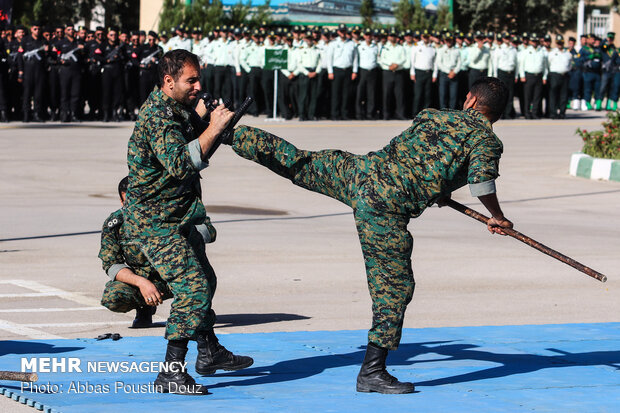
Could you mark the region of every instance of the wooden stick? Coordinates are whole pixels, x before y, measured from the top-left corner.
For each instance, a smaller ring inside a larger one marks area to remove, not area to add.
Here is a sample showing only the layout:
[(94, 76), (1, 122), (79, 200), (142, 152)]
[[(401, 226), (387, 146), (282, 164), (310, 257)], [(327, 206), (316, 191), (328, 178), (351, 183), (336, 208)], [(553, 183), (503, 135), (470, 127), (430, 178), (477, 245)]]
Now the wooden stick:
[[(586, 266), (563, 254), (546, 246), (514, 229), (502, 228), (503, 231), (508, 235), (556, 259), (602, 282), (606, 282), (607, 277), (591, 268)], [(445, 203), (450, 207), (483, 223), (486, 225), (489, 218), (466, 206), (451, 199)]]
[(16, 372), (12, 371), (0, 371), (0, 380), (6, 380), (26, 382), (36, 382), (38, 379), (38, 375), (35, 373)]

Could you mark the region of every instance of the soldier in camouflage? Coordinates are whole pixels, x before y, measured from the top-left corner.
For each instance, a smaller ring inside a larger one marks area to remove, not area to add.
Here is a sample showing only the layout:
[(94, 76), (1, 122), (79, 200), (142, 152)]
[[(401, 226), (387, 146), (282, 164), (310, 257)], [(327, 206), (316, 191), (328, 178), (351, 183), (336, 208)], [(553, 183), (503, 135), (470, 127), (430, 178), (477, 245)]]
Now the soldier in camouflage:
[(372, 299), (373, 321), (368, 337), (367, 351), (357, 381), (357, 390), (362, 392), (409, 393), (414, 391), (414, 384), (400, 382), (386, 371), (385, 362), (388, 350), (395, 350), (400, 342), (405, 310), (413, 295), (415, 284), (411, 264), (413, 238), (406, 228), (410, 218), (419, 216), (426, 208), (449, 197), (452, 191), (469, 184), (472, 195), (478, 197), (492, 215), (488, 222), (488, 231), (505, 235), (501, 228), (513, 226), (502, 214), (495, 192), (495, 180), (498, 176), (498, 165), (503, 145), (492, 130), (492, 123), (499, 119), (507, 102), (507, 88), (499, 79), (484, 77), (472, 84), (463, 111), (425, 109), (414, 120), (412, 126), (396, 137), (384, 149), (361, 156), (337, 150), (311, 151), (300, 150), (286, 141), (257, 128), (239, 126), (229, 143), (238, 155), (263, 165), (299, 186), (334, 198), (352, 207), (365, 262), (369, 290)]
[[(132, 328), (145, 328), (152, 325), (152, 316), (155, 312), (157, 306), (167, 299), (172, 298), (172, 294), (167, 284), (138, 251), (138, 260), (133, 259), (132, 255), (125, 254), (121, 245), (121, 240), (124, 234), (123, 225), (124, 218), (122, 209), (118, 209), (109, 216), (104, 223), (101, 234), (101, 247), (99, 253), (103, 269), (111, 279), (106, 285), (102, 297), (101, 304), (112, 311), (125, 313), (136, 308), (136, 317), (132, 324)], [(216, 231), (207, 216), (204, 225), (208, 239), (204, 239), (207, 243), (215, 241)], [(124, 177), (118, 185), (118, 189), (121, 205), (125, 203), (128, 181), (128, 177)]]
[(207, 153), (234, 114), (221, 105), (211, 112), (209, 124), (201, 119), (207, 111), (203, 104), (198, 104), (200, 115), (192, 109), (200, 88), (200, 71), (197, 56), (179, 48), (167, 53), (159, 61), (159, 74), (160, 88), (153, 91), (142, 107), (128, 146), (129, 187), (124, 211), (124, 232), (123, 247), (134, 261), (146, 260), (168, 285), (174, 297), (166, 329), (168, 343), (165, 360), (169, 371), (161, 371), (154, 384), (157, 391), (194, 395), (208, 394), (207, 389), (196, 383), (183, 367), (189, 339), (197, 341), (198, 354), (195, 370), (202, 375), (211, 374), (218, 369), (237, 370), (250, 366), (253, 362), (251, 358), (232, 354), (219, 343), (213, 331), (215, 319), (211, 304), (216, 281), (215, 275), (205, 253), (205, 236), (202, 225), (206, 218), (205, 208), (201, 200), (200, 171), (208, 166)]

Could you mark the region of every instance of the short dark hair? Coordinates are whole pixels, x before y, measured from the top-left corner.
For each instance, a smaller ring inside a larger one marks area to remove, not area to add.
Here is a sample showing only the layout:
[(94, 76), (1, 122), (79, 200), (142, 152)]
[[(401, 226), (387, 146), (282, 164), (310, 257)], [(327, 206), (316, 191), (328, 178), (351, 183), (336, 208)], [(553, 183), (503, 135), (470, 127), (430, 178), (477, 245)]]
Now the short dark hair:
[(126, 193), (128, 188), (129, 178), (130, 177), (126, 176), (119, 182), (118, 187), (118, 189), (119, 197), (122, 197), (122, 193)]
[(508, 88), (500, 79), (493, 77), (481, 77), (473, 83), (470, 89), (470, 93), (477, 97), (477, 105), (481, 107), (490, 117), (492, 123), (498, 120), (503, 113), (508, 102)]
[(169, 75), (176, 81), (180, 76), (184, 66), (188, 63), (198, 68), (200, 67), (198, 57), (194, 54), (183, 49), (176, 49), (166, 53), (160, 60), (158, 67), (160, 85), (163, 85), (164, 76)]

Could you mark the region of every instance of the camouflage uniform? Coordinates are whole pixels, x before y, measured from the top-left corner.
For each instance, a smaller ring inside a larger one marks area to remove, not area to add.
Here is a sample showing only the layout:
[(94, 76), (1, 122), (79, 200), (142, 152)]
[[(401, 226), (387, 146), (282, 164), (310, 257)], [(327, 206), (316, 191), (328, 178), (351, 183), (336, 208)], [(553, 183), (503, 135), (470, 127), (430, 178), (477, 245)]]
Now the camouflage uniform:
[(142, 254), (167, 283), (174, 296), (170, 315), (167, 322), (166, 335), (167, 340), (193, 339), (212, 328), (216, 317), (210, 307), (216, 284), (215, 274), (205, 254), (204, 242), (207, 238), (203, 227), (206, 217), (206, 211), (201, 200), (200, 171), (209, 165), (201, 160), (199, 141), (195, 139), (206, 127), (191, 108), (187, 108), (158, 89), (152, 92), (140, 111), (128, 148), (129, 187), (124, 212), (124, 232), (123, 247), (136, 257)]
[(503, 145), (493, 132), (490, 122), (478, 111), (471, 109), (463, 111), (426, 109), (417, 116), (411, 127), (396, 137), (384, 149), (361, 156), (337, 150), (311, 151), (300, 150), (288, 142), (259, 129), (242, 126), (236, 129), (232, 147), (236, 154), (265, 166), (299, 186), (334, 198), (352, 207), (365, 262), (369, 290), (372, 298), (373, 320), (368, 340), (382, 348), (396, 349), (400, 341), (405, 310), (412, 297), (415, 285), (411, 263), (413, 238), (406, 228), (410, 218), (419, 216), (426, 208), (458, 188), (470, 183), (471, 195), (480, 196), (495, 192), (494, 180), (498, 175), (498, 165)]
[[(105, 221), (101, 233), (101, 245), (99, 253), (103, 269), (111, 279), (106, 285), (102, 297), (101, 304), (112, 311), (124, 313), (147, 305), (139, 289), (124, 282), (114, 280), (122, 268), (130, 268), (135, 274), (148, 279), (153, 283), (162, 295), (163, 300), (172, 298), (172, 294), (166, 283), (152, 267), (141, 253), (137, 251), (137, 259), (124, 253), (121, 243), (123, 236), (123, 214), (121, 208), (111, 214)], [(205, 223), (211, 238), (210, 242), (214, 242), (216, 235), (216, 230), (211, 224), (208, 216)]]
[(135, 258), (125, 254), (119, 242), (123, 236), (123, 214), (121, 208), (110, 215), (104, 223), (101, 234), (101, 245), (99, 255), (104, 271), (110, 276), (111, 280), (107, 282), (102, 297), (101, 304), (112, 311), (124, 313), (147, 305), (138, 287), (136, 287), (114, 279), (121, 269), (130, 268), (135, 274), (150, 280), (160, 292), (164, 300), (173, 297), (167, 285), (144, 257), (139, 256)]

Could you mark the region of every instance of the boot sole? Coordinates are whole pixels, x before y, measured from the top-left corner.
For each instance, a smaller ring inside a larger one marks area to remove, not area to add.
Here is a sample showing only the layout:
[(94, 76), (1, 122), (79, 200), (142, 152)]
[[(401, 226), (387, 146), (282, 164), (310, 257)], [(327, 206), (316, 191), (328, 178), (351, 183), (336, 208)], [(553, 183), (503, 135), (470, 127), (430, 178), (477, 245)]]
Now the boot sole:
[(416, 387), (412, 386), (411, 388), (404, 391), (400, 391), (395, 389), (389, 390), (391, 389), (381, 390), (376, 389), (369, 387), (365, 387), (357, 385), (356, 388), (357, 392), (359, 392), (370, 393), (375, 392), (383, 394), (409, 394), (414, 392)]
[(236, 371), (244, 369), (250, 367), (254, 362), (252, 359), (252, 361), (243, 365), (239, 366), (235, 368), (228, 368), (217, 366), (214, 368), (207, 370), (200, 370), (196, 369), (196, 373), (197, 373), (204, 376), (205, 375), (209, 375), (214, 374), (217, 370), (232, 371)]

